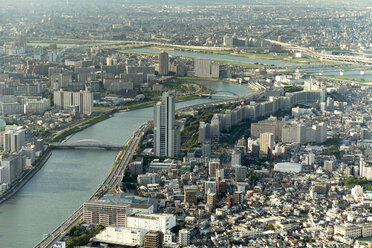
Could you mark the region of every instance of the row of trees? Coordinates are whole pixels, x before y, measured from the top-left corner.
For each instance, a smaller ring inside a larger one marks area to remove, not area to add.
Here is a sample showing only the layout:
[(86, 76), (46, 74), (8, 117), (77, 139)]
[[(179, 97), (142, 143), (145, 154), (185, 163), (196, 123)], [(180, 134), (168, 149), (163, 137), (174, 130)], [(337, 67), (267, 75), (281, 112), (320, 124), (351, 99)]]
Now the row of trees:
[(349, 187), (347, 188), (352, 188), (357, 185), (358, 185), (362, 186), (364, 190), (371, 191), (372, 189), (372, 180), (367, 180), (366, 178), (350, 177), (345, 180), (345, 186)]
[(93, 237), (100, 233), (104, 228), (104, 226), (100, 225), (96, 225), (96, 226), (89, 230), (75, 226), (71, 228), (68, 235), (69, 237), (66, 241), (66, 247), (69, 248), (74, 248), (72, 247), (87, 245), (92, 237)]

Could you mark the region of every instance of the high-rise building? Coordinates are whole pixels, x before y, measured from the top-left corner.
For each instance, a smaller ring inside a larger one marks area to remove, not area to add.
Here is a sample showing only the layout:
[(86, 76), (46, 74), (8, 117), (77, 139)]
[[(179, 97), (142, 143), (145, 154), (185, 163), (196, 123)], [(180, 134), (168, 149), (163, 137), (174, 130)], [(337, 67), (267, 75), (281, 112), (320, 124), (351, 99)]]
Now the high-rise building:
[(13, 154), (11, 155), (3, 155), (0, 159), (0, 185), (2, 184), (9, 185), (13, 183), (16, 179), (18, 179), (22, 172), (22, 164), (21, 159), (19, 154)]
[(242, 138), (238, 140), (237, 145), (237, 147), (241, 148), (246, 155), (247, 151), (247, 141), (243, 136)]
[(261, 133), (260, 136), (260, 150), (261, 154), (266, 156), (271, 154), (272, 151), (274, 146), (274, 135), (271, 133), (265, 132), (267, 133)]
[(240, 151), (236, 149), (236, 150), (233, 151), (231, 159), (231, 166), (233, 167), (240, 166), (241, 164), (241, 160), (242, 156)]
[(8, 129), (3, 135), (3, 139), (2, 141), (4, 152), (12, 153), (13, 152), (17, 152), (21, 150), (22, 146), (24, 146), (25, 142), (25, 130), (21, 127), (16, 126), (12, 126), (8, 128), (6, 129)]
[(218, 78), (219, 76), (219, 64), (217, 63), (211, 62), (211, 60), (210, 59), (200, 58), (196, 58), (194, 62), (194, 67), (195, 75), (196, 77), (211, 78)]
[(205, 192), (205, 194), (217, 193), (217, 182), (215, 181), (206, 181), (205, 184), (205, 188), (204, 186)]
[(367, 162), (362, 159), (360, 160), (359, 171), (359, 175), (360, 177), (364, 177), (368, 180), (372, 180), (372, 163), (368, 161)]
[(216, 193), (211, 193), (207, 194), (207, 203), (210, 205), (211, 209), (215, 209), (216, 207), (216, 200), (217, 198)]
[(310, 166), (314, 165), (315, 161), (315, 154), (313, 153), (308, 153), (310, 154), (306, 154), (305, 157), (305, 165)]
[(326, 141), (327, 139), (327, 126), (323, 123), (318, 123), (320, 124), (315, 124), (311, 126), (305, 126), (302, 124), (288, 124), (283, 126), (282, 131), (282, 142), (285, 143), (322, 143)]
[(55, 108), (58, 110), (65, 110), (69, 111), (73, 110), (77, 108), (78, 112), (81, 114), (87, 115), (91, 115), (93, 111), (93, 96), (92, 92), (86, 91), (75, 92), (67, 91), (59, 90), (61, 91), (54, 91), (54, 100)]
[(162, 248), (163, 244), (163, 233), (160, 231), (150, 231), (144, 235), (144, 248)]
[(210, 161), (208, 166), (209, 166), (208, 170), (209, 174), (210, 177), (214, 177), (215, 179), (216, 175), (216, 172), (219, 167), (220, 164), (219, 161)]
[(217, 180), (217, 193), (226, 193), (227, 191), (227, 185), (225, 180), (223, 180), (219, 177)]
[(216, 179), (219, 179), (224, 180), (225, 178), (225, 169), (221, 168), (220, 168), (216, 170)]
[(235, 181), (238, 182), (244, 182), (247, 175), (247, 167), (243, 166), (237, 166), (233, 169), (235, 169)]
[(205, 140), (207, 141), (203, 142), (202, 147), (202, 157), (207, 158), (209, 158), (211, 155), (211, 144), (210, 140)]
[(261, 133), (270, 132), (268, 133), (273, 133), (276, 139), (277, 140), (282, 139), (282, 128), (285, 124), (285, 120), (284, 118), (280, 120), (275, 117), (270, 117), (268, 119), (254, 123), (251, 124), (251, 137), (254, 138), (259, 138)]
[(160, 156), (177, 157), (179, 153), (181, 144), (180, 131), (179, 127), (175, 121), (175, 94), (174, 90), (169, 92), (164, 92), (162, 102), (158, 102), (155, 106), (154, 111), (154, 150), (156, 156)]
[(168, 73), (168, 67), (169, 61), (169, 57), (167, 52), (161, 52), (159, 55), (159, 74), (162, 75), (167, 75)]
[(209, 136), (210, 132), (209, 128), (210, 130), (209, 124), (207, 124), (204, 122), (200, 122), (199, 127), (199, 136), (198, 141), (201, 143), (205, 142), (205, 141), (211, 137), (209, 137), (210, 135)]
[(179, 245), (182, 247), (188, 247), (190, 244), (191, 235), (190, 237), (190, 231), (186, 229), (183, 229), (179, 231)]

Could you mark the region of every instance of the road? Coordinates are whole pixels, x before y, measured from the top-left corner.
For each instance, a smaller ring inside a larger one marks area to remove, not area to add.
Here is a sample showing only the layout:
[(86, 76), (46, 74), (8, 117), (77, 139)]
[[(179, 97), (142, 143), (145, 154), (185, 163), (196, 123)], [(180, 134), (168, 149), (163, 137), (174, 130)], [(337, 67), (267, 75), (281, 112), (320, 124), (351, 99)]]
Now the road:
[(48, 160), (51, 155), (51, 153), (49, 149), (44, 152), (42, 156), (33, 169), (29, 171), (20, 178), (17, 181), (14, 185), (9, 188), (6, 192), (1, 195), (0, 196), (0, 204), (4, 202), (9, 199), (15, 194), (33, 177), (43, 166)]
[[(152, 127), (151, 121), (148, 121), (139, 128), (128, 140), (124, 147), (126, 148), (122, 156), (119, 161), (115, 165), (104, 182), (96, 192), (92, 196), (89, 200), (98, 200), (102, 196), (108, 192), (114, 190), (116, 191), (119, 187), (121, 183), (126, 169), (128, 165), (132, 159), (144, 135), (148, 129)], [(35, 246), (36, 247), (44, 248), (49, 247), (53, 244), (54, 241), (57, 241), (64, 237), (69, 230), (74, 226), (78, 225), (82, 221), (83, 213), (83, 208), (81, 207), (75, 212), (64, 222), (54, 231), (47, 237)]]
[(176, 111), (178, 112), (184, 112), (192, 110), (197, 110), (206, 108), (215, 107), (219, 106), (223, 104), (230, 104), (248, 100), (253, 100), (256, 98), (262, 97), (266, 94), (265, 93), (262, 89), (262, 91), (258, 91), (251, 94), (247, 96), (237, 98), (229, 100), (224, 99), (226, 100), (215, 101), (207, 103), (203, 103), (190, 106), (181, 108)]
[(341, 62), (349, 64), (351, 64), (372, 65), (372, 58), (366, 58), (357, 56), (335, 55), (328, 54), (322, 53), (317, 52), (308, 48), (302, 47), (299, 46), (272, 40), (267, 39), (265, 40), (275, 45), (279, 45), (287, 50), (297, 51), (298, 52), (302, 52), (311, 57), (326, 61), (330, 61)]
[[(123, 154), (119, 160), (115, 165), (104, 182), (99, 188), (92, 196), (89, 200), (96, 200), (100, 199), (103, 195), (113, 190), (117, 192), (121, 183), (126, 169), (128, 165), (131, 161), (144, 135), (148, 129), (152, 127), (152, 121), (148, 121), (141, 126), (128, 140), (124, 146), (126, 148)], [(83, 214), (83, 210), (81, 206), (75, 213), (74, 213), (54, 231), (47, 237), (34, 247), (37, 248), (43, 248), (50, 247), (54, 241), (57, 241), (64, 237), (69, 230), (74, 226), (78, 225), (82, 220)], [(194, 109), (199, 109), (219, 105), (223, 103), (233, 103), (233, 102), (256, 98), (263, 95), (263, 92), (257, 92), (251, 95), (228, 101), (224, 100), (220, 102), (214, 102), (191, 106), (177, 110), (178, 111), (184, 111), (191, 108)]]

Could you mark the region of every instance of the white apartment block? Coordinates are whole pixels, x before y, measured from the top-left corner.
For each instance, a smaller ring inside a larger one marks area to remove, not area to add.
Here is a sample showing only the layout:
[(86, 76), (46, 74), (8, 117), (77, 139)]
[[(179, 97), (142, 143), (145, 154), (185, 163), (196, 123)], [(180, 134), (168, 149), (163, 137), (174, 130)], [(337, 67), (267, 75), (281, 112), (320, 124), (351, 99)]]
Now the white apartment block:
[(176, 226), (176, 219), (175, 215), (169, 214), (147, 214), (149, 215), (144, 215), (128, 216), (127, 219), (127, 227), (144, 229), (148, 231), (161, 231), (164, 233), (168, 230), (169, 230), (175, 226)]

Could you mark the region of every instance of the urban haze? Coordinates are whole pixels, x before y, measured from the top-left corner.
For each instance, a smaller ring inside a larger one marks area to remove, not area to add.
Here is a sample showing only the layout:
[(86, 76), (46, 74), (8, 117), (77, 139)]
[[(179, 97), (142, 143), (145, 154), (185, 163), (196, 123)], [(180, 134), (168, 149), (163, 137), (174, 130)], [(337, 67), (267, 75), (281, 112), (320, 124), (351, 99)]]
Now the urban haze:
[(372, 2), (368, 0), (197, 0), (1, 0), (0, 9), (0, 247), (15, 248), (135, 247), (152, 248), (211, 247), (227, 248), (256, 247), (301, 247), (372, 248)]

